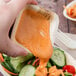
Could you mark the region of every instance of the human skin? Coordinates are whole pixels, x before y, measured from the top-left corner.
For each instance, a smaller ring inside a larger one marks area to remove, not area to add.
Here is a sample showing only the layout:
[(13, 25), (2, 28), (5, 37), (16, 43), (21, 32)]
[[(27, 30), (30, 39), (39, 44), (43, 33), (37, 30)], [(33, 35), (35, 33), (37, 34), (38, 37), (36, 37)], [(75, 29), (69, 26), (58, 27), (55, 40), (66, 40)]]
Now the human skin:
[(9, 31), (15, 19), (20, 11), (28, 4), (32, 3), (33, 4), (37, 4), (36, 0), (0, 0), (0, 53), (4, 53), (8, 55), (9, 56), (15, 57), (18, 56), (24, 56), (28, 54), (28, 52), (23, 48), (14, 43), (9, 37), (9, 35), (8, 37)]

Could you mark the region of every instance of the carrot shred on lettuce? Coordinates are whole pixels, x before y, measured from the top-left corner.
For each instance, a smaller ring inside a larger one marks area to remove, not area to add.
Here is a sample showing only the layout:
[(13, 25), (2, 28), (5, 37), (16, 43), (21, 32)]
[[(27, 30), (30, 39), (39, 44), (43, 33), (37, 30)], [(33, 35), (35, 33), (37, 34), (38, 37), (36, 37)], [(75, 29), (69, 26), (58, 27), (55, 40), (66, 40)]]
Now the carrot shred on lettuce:
[(33, 63), (32, 65), (35, 66), (35, 65), (39, 60), (40, 59), (36, 59)]
[(31, 60), (26, 64), (31, 64), (32, 61)]
[(0, 54), (0, 58), (1, 62), (4, 62), (4, 59), (1, 53)]
[(16, 75), (17, 76), (19, 74), (13, 73), (11, 72), (4, 67), (2, 66), (4, 70), (5, 71), (10, 74), (12, 75)]

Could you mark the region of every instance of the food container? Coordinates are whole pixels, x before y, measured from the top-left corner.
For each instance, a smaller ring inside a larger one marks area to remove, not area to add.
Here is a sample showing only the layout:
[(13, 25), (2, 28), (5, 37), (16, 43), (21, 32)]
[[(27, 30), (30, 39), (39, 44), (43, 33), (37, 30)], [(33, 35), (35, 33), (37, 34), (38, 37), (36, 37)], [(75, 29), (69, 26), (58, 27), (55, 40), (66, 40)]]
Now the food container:
[(67, 15), (67, 13), (66, 9), (74, 5), (75, 3), (76, 5), (76, 0), (73, 0), (73, 1), (69, 3), (66, 7), (63, 12), (63, 15), (68, 19), (74, 21), (76, 21), (76, 18), (72, 18)]
[(24, 46), (22, 46), (16, 41), (15, 37), (18, 26), (19, 21), (21, 17), (21, 13), (22, 14), (24, 10), (30, 9), (31, 11), (31, 9), (39, 13), (47, 18), (50, 17), (49, 20), (50, 18), (50, 26), (49, 30), (50, 28), (49, 34), (50, 32), (50, 37), (52, 41), (52, 45), (54, 43), (55, 39), (55, 32), (57, 31), (59, 23), (59, 19), (58, 15), (50, 10), (51, 11), (45, 10), (42, 8), (36, 5), (27, 5), (21, 12), (16, 20), (13, 30), (12, 35), (12, 40), (16, 42), (16, 43), (22, 47)]
[[(53, 46), (54, 44), (56, 32), (55, 34), (56, 30), (57, 31), (59, 23), (59, 20), (58, 15), (50, 10), (51, 11), (45, 10), (42, 8), (36, 5), (27, 5), (20, 13), (16, 20), (12, 33), (12, 37), (11, 35), (12, 40), (20, 46), (24, 48), (25, 49), (23, 46), (16, 41), (15, 37), (18, 26), (19, 21), (21, 17), (21, 13), (22, 14), (24, 10), (28, 9), (32, 10), (31, 9), (39, 13), (40, 13), (47, 18), (50, 19), (50, 26), (49, 30), (50, 28), (49, 34), (50, 32), (50, 36)], [(11, 76), (8, 74), (4, 71), (3, 70), (1, 65), (0, 64), (0, 69), (1, 73), (5, 76)], [(26, 50), (29, 52), (29, 50), (27, 48)]]

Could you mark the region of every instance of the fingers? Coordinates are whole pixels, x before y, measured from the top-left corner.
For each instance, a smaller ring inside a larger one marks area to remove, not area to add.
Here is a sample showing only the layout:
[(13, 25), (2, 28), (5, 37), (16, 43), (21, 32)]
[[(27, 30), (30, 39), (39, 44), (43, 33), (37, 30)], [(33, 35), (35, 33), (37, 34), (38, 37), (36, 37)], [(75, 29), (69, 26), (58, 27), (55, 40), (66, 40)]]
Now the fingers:
[(4, 0), (0, 0), (0, 6), (5, 4)]
[(8, 54), (6, 55), (14, 57), (19, 56), (24, 56), (28, 54), (28, 52), (23, 48), (22, 48), (16, 44), (10, 39), (9, 38), (5, 30), (4, 29), (0, 29), (0, 52), (3, 53)]
[(37, 5), (39, 3), (35, 0), (30, 0), (32, 1), (29, 0), (28, 3), (29, 4), (33, 4)]
[(3, 0), (7, 3), (12, 0)]
[(11, 0), (8, 4), (8, 5), (10, 9), (13, 13), (14, 14), (18, 15), (17, 14), (26, 6), (28, 0)]
[(8, 47), (6, 47), (7, 51), (5, 53), (9, 56), (15, 57), (18, 56), (25, 56), (29, 53), (23, 48), (22, 48), (13, 42), (14, 41), (9, 40), (8, 45)]
[(27, 4), (31, 3), (36, 5), (37, 3), (37, 1), (35, 0), (11, 0), (8, 4), (8, 5), (12, 12), (15, 12), (13, 13), (17, 15), (26, 5)]

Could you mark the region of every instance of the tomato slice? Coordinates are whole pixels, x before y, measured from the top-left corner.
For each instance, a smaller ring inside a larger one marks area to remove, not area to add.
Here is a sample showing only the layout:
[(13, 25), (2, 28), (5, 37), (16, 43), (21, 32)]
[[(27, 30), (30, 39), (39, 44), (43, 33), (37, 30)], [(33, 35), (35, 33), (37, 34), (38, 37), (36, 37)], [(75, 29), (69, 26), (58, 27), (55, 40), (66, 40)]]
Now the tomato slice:
[(76, 76), (76, 74), (72, 75), (75, 76)]
[(63, 71), (66, 71), (72, 74), (75, 74), (75, 67), (71, 65), (66, 65), (63, 67)]

